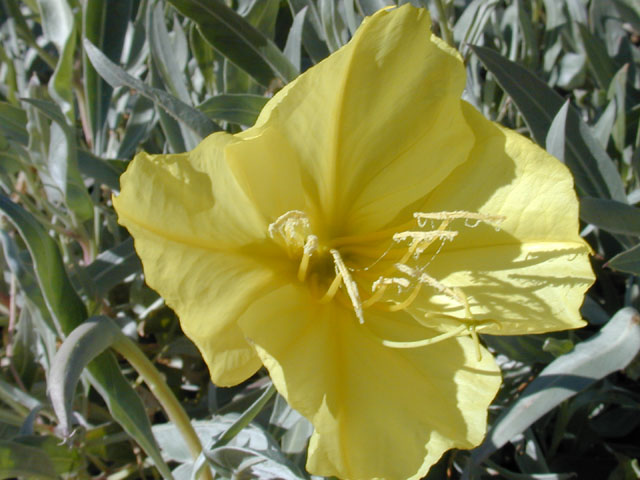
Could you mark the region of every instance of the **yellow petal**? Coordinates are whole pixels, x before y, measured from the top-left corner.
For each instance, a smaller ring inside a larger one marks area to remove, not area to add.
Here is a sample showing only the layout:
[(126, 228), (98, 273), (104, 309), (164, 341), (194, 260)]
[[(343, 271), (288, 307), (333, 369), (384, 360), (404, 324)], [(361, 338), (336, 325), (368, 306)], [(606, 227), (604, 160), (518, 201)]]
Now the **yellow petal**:
[(142, 153), (137, 155), (121, 178), (121, 193), (113, 199), (120, 223), (128, 228), (135, 240), (136, 249), (142, 260), (147, 283), (161, 294), (178, 315), (185, 333), (196, 343), (209, 366), (213, 380), (220, 385), (234, 385), (252, 374), (260, 367), (260, 361), (245, 340), (235, 321), (254, 296), (270, 285), (275, 285), (273, 267), (252, 253), (264, 247), (266, 224), (239, 188), (224, 162), (223, 149), (234, 137), (224, 134), (216, 134), (209, 137), (195, 150), (189, 154), (152, 156)]
[[(477, 138), (470, 160), (459, 168), (437, 188), (421, 208), (428, 212), (464, 210), (505, 217), (497, 229), (488, 224), (470, 225), (458, 220), (448, 228), (458, 232), (455, 240), (443, 248), (427, 268), (428, 273), (449, 287), (459, 287), (468, 298), (474, 320), (496, 320), (495, 324), (484, 329), (484, 333), (511, 335), (525, 333), (536, 333), (584, 326), (578, 311), (586, 292), (595, 279), (588, 259), (590, 248), (579, 235), (578, 206), (571, 175), (565, 166), (529, 140), (514, 132), (486, 120), (469, 105), (465, 104), (465, 115)], [(422, 299), (415, 304), (423, 316), (445, 312), (463, 317), (463, 309), (443, 296), (427, 291)]]
[[(464, 67), (457, 53), (429, 33), (430, 21), (427, 11), (407, 5), (392, 11), (381, 11), (366, 20), (347, 45), (285, 87), (265, 107), (255, 128), (269, 127), (278, 130), (299, 163), (312, 203), (321, 207), (323, 220), (332, 236), (375, 230), (393, 221), (400, 212), (425, 196), (458, 165), (466, 159), (473, 137), (462, 116), (459, 99), (465, 83)], [(278, 181), (277, 188), (286, 188), (287, 184)]]
[(252, 341), (276, 386), (292, 406), (310, 419), (316, 430), (311, 442), (307, 467), (311, 473), (349, 479), (381, 478), (392, 479), (421, 478), (445, 451), (453, 447), (470, 448), (481, 442), (486, 428), (486, 411), (500, 384), (500, 374), (490, 354), (484, 349), (481, 361), (477, 361), (474, 343), (468, 338), (451, 339), (423, 348), (408, 350), (391, 349), (382, 345), (379, 338), (397, 341), (413, 340), (434, 332), (417, 325), (408, 315), (370, 312), (364, 325), (359, 324), (352, 311), (335, 303), (319, 304), (305, 289), (289, 285), (267, 295), (252, 305), (239, 320), (242, 329)]
[(239, 135), (238, 141), (227, 146), (225, 153), (227, 162), (237, 181), (253, 204), (264, 216), (270, 224), (287, 211), (297, 210), (311, 213), (310, 205), (311, 201), (303, 188), (301, 172), (297, 156), (279, 130), (272, 128), (259, 129), (255, 128), (246, 131)]

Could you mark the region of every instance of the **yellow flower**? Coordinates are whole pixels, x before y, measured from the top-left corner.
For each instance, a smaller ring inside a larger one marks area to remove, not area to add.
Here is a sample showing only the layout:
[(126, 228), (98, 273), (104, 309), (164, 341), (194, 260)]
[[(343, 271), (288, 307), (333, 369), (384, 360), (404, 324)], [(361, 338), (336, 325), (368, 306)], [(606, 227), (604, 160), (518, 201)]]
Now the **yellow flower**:
[(552, 331), (583, 326), (578, 309), (593, 278), (588, 259), (589, 248), (578, 234), (578, 206), (569, 172), (562, 164), (525, 138), (487, 120), (460, 98), (465, 82), (464, 67), (457, 53), (431, 34), (428, 13), (408, 5), (367, 18), (350, 43), (288, 85), (268, 103), (255, 126), (237, 135), (216, 132), (191, 152), (177, 155), (137, 155), (121, 179), (121, 194), (113, 200), (121, 222), (133, 235), (148, 282), (176, 311), (186, 334), (199, 346), (216, 384), (226, 386), (244, 381), (264, 364), (279, 392), (314, 425), (306, 466), (311, 473), (354, 479), (385, 478), (421, 478), (448, 448), (474, 448), (485, 435), (487, 409), (500, 385), (500, 373), (490, 353), (477, 340), (477, 332), (508, 335)]

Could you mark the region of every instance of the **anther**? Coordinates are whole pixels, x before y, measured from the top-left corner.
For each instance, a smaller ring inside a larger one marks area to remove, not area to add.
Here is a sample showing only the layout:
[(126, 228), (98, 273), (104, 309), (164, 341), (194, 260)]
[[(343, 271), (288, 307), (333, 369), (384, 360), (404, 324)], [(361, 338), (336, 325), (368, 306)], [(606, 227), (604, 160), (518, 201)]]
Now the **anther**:
[(452, 220), (457, 219), (476, 220), (488, 223), (498, 223), (503, 221), (506, 217), (498, 215), (489, 215), (475, 212), (461, 211), (445, 211), (443, 212), (433, 212), (427, 213), (421, 212), (417, 212), (413, 215), (419, 223), (428, 220)]
[(310, 258), (313, 253), (317, 250), (318, 246), (318, 240), (317, 236), (313, 235), (309, 235), (306, 240), (303, 251), (303, 255), (300, 263), (297, 276), (299, 281), (303, 282), (305, 280), (308, 269)]
[(274, 241), (279, 234), (284, 242), (284, 246), (290, 258), (296, 257), (300, 249), (302, 249), (307, 238), (311, 233), (311, 226), (308, 217), (303, 211), (293, 210), (285, 213), (279, 217), (274, 222), (269, 225), (268, 230), (269, 235)]
[(337, 272), (341, 276), (348, 295), (352, 303), (356, 315), (360, 323), (364, 323), (362, 302), (360, 300), (359, 294), (356, 283), (351, 276), (349, 271), (343, 261), (339, 251), (335, 249), (331, 249), (330, 252), (333, 257)]
[(397, 242), (403, 241), (407, 239), (411, 239), (413, 243), (432, 242), (437, 239), (453, 240), (458, 233), (455, 231), (442, 231), (437, 230), (433, 231), (408, 231), (397, 233), (393, 235), (393, 240)]

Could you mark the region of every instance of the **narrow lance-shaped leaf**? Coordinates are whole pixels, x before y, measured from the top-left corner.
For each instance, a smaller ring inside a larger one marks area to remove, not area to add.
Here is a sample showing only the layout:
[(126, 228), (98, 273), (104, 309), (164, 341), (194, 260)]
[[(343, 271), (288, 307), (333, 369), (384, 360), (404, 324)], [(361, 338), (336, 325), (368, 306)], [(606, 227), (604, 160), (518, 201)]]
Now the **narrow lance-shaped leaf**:
[(76, 29), (72, 10), (68, 2), (61, 0), (38, 0), (38, 5), (41, 13), (42, 25), (45, 35), (57, 48), (59, 55), (57, 64), (49, 83), (49, 92), (52, 98), (57, 102), (71, 125), (75, 121), (72, 84), (74, 55), (76, 44)]
[(169, 38), (169, 33), (165, 24), (164, 13), (162, 4), (157, 3), (155, 8), (149, 8), (147, 12), (147, 23), (148, 27), (147, 31), (152, 59), (157, 70), (163, 82), (167, 87), (170, 93), (185, 103), (191, 106), (192, 103), (184, 76), (177, 61), (174, 49)]
[(302, 42), (305, 49), (314, 63), (318, 63), (330, 54), (325, 41), (320, 17), (316, 7), (315, 3), (310, 0), (289, 0), (290, 9), (294, 17), (305, 8), (309, 10), (305, 17), (302, 33)]
[(59, 478), (51, 461), (40, 449), (15, 442), (7, 440), (0, 440), (0, 478), (7, 478), (20, 477), (31, 478), (50, 479), (54, 480)]
[(184, 15), (192, 19), (198, 26), (204, 38), (219, 52), (248, 73), (257, 81), (267, 88), (275, 77), (286, 83), (292, 81), (299, 73), (276, 45), (248, 22), (234, 11), (222, 2), (203, 0), (169, 0), (172, 5)]
[(211, 118), (249, 126), (254, 124), (260, 112), (268, 100), (268, 98), (259, 95), (243, 94), (228, 94), (211, 97), (197, 107)]
[(582, 43), (587, 54), (586, 57), (593, 74), (601, 89), (607, 89), (609, 86), (615, 74), (616, 68), (614, 62), (607, 52), (606, 46), (602, 40), (591, 33), (586, 25), (578, 23), (577, 26), (579, 30)]
[(288, 35), (287, 41), (284, 50), (284, 54), (299, 71), (301, 67), (301, 59), (302, 37), (304, 24), (308, 7), (304, 7), (301, 11), (297, 13), (294, 17), (292, 25)]
[(636, 275), (640, 275), (640, 244), (639, 244), (613, 257), (607, 264), (608, 267), (621, 271), (631, 273)]
[(101, 252), (97, 257), (93, 263), (86, 267), (85, 274), (94, 283), (97, 295), (104, 296), (112, 288), (121, 283), (129, 276), (135, 273), (142, 271), (141, 263), (134, 249), (133, 240), (130, 238), (108, 250)]
[(567, 116), (569, 108), (569, 102), (567, 101), (557, 113), (552, 122), (546, 137), (545, 144), (546, 150), (560, 160), (564, 162), (565, 156), (565, 144), (566, 130)]
[(86, 318), (87, 314), (84, 304), (75, 291), (69, 280), (57, 246), (53, 240), (48, 235), (40, 223), (28, 212), (5, 196), (0, 194), (0, 209), (12, 223), (25, 241), (34, 262), (35, 272), (48, 309), (51, 314), (60, 335), (69, 332)]
[(605, 199), (588, 197), (584, 197), (580, 200), (581, 218), (585, 221), (610, 232), (640, 236), (640, 209), (631, 206), (625, 203)]
[[(472, 50), (480, 59), (485, 66), (495, 77), (505, 91), (513, 100), (522, 114), (530, 129), (534, 138), (539, 144), (544, 145), (547, 134), (555, 116), (564, 103), (564, 99), (528, 70), (521, 66), (504, 58), (496, 52), (485, 47), (473, 46)], [(565, 162), (574, 175), (578, 188), (588, 195), (596, 197), (610, 198), (623, 202), (627, 201), (621, 179), (614, 164), (597, 140), (593, 136), (574, 108), (570, 107), (567, 114)]]
[(219, 126), (214, 123), (201, 112), (193, 108), (166, 92), (152, 87), (133, 77), (108, 59), (95, 45), (85, 39), (84, 46), (88, 56), (96, 69), (105, 80), (114, 87), (125, 86), (132, 88), (152, 100), (174, 118), (188, 127), (202, 138), (215, 131), (221, 130)]
[[(126, 20), (131, 14), (132, 0), (87, 0), (83, 5), (83, 32), (85, 37), (102, 51), (110, 60), (115, 62), (120, 59), (128, 24)], [(93, 152), (99, 155), (103, 153), (106, 146), (107, 137), (106, 120), (112, 94), (113, 88), (99, 76), (87, 56), (83, 55), (84, 88), (86, 100), (86, 104), (93, 140)]]
[(93, 217), (93, 204), (84, 184), (78, 168), (77, 155), (77, 147), (75, 141), (75, 133), (67, 122), (58, 105), (47, 100), (25, 98), (24, 101), (34, 106), (52, 121), (50, 128), (50, 136), (48, 156), (48, 171), (57, 188), (63, 193), (64, 202), (75, 217), (77, 222), (82, 222)]

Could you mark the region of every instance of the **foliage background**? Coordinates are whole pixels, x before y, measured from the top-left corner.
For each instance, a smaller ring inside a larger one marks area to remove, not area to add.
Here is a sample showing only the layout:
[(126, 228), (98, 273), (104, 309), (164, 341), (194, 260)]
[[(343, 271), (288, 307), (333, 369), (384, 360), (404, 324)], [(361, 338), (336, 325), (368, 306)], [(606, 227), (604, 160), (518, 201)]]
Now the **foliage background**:
[[(204, 135), (219, 129), (235, 132), (252, 124), (268, 97), (297, 75), (346, 43), (362, 19), (393, 0), (2, 0), (0, 7), (0, 267), (0, 320), (3, 332), (0, 383), (0, 478), (195, 478), (206, 462), (220, 478), (309, 478), (303, 469), (310, 425), (274, 393), (264, 372), (233, 389), (215, 388), (196, 349), (183, 335), (175, 315), (145, 283), (129, 237), (117, 224), (110, 198), (118, 189), (118, 177), (136, 151), (180, 152), (193, 148)], [(553, 479), (586, 478), (616, 480), (640, 478), (640, 361), (640, 317), (637, 312), (640, 268), (640, 71), (640, 4), (635, 0), (414, 0), (432, 11), (435, 32), (459, 47), (468, 68), (466, 98), (486, 116), (528, 135), (570, 166), (580, 198), (583, 234), (592, 246), (597, 280), (582, 309), (589, 326), (578, 331), (523, 337), (483, 337), (502, 365), (505, 382), (491, 410), (491, 428), (486, 442), (473, 452), (451, 451), (431, 470), (428, 479), (459, 478)], [(157, 399), (171, 398), (187, 412), (207, 454), (194, 456)], [(156, 383), (164, 377), (170, 393), (153, 395), (144, 380)]]

